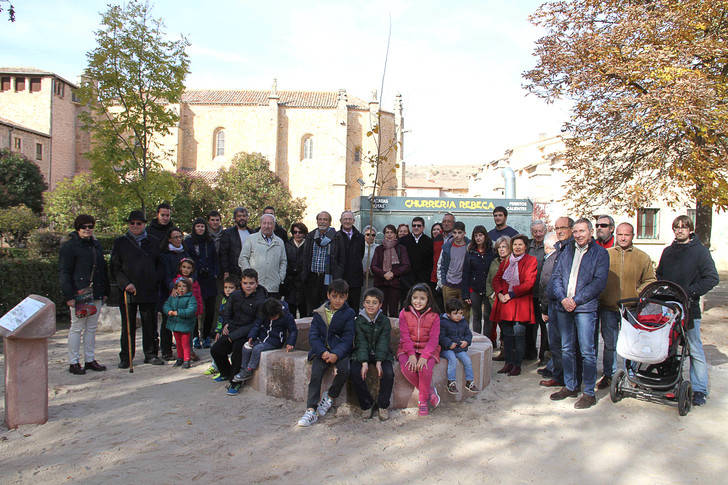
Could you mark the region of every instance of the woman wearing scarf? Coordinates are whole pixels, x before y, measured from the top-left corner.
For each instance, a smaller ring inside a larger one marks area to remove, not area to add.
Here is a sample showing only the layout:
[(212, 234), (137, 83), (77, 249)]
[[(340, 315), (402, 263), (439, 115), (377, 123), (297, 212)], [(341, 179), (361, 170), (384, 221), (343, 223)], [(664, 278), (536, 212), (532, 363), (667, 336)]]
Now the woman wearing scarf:
[(410, 263), (406, 249), (398, 243), (396, 226), (390, 224), (384, 227), (384, 239), (381, 245), (375, 249), (373, 258), (371, 262), (371, 271), (374, 276), (374, 286), (384, 292), (384, 304), (382, 309), (389, 317), (397, 317), (399, 312), (400, 290), (400, 277), (410, 269)]
[(217, 293), (217, 286), (216, 281), (218, 272), (217, 255), (214, 242), (208, 233), (207, 226), (203, 218), (196, 218), (193, 223), (193, 232), (184, 241), (183, 246), (186, 253), (190, 254), (195, 264), (195, 268), (203, 302), (203, 320), (202, 331), (198, 333), (199, 322), (195, 327), (193, 333), (193, 347), (197, 349), (202, 348), (209, 348), (211, 344), (210, 336), (216, 308), (215, 304)]
[(538, 262), (536, 258), (526, 253), (528, 246), (528, 237), (518, 234), (511, 239), (511, 254), (501, 262), (493, 282), (493, 289), (496, 296), (491, 313), (491, 321), (501, 323), (506, 365), (497, 373), (504, 373), (510, 376), (518, 376), (521, 372), (521, 364), (525, 351), (525, 339), (526, 325), (535, 324), (535, 317), (532, 298), (533, 289), (536, 282)]

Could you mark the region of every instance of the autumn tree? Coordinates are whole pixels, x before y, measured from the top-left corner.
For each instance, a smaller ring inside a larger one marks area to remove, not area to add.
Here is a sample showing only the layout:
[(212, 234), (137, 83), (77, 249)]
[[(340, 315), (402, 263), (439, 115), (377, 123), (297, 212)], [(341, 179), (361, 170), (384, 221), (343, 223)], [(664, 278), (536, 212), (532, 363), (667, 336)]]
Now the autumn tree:
[(220, 198), (220, 204), (219, 209), (226, 224), (232, 222), (232, 215), (234, 208), (239, 206), (246, 207), (250, 212), (249, 227), (257, 227), (263, 209), (269, 205), (275, 207), (277, 220), (284, 228), (288, 228), (291, 224), (302, 220), (306, 207), (305, 201), (300, 198), (294, 198), (278, 176), (269, 169), (269, 161), (262, 155), (258, 153), (246, 153), (242, 152), (235, 155), (232, 160), (229, 168), (219, 169), (216, 188)]
[(164, 151), (161, 140), (178, 121), (179, 116), (172, 106), (180, 102), (184, 89), (184, 79), (189, 70), (189, 61), (185, 50), (189, 44), (183, 36), (178, 40), (168, 40), (161, 19), (153, 19), (149, 3), (133, 0), (121, 6), (112, 5), (102, 14), (101, 27), (95, 34), (97, 46), (87, 54), (88, 66), (84, 72), (84, 79), (78, 93), (85, 110), (81, 116), (84, 127), (92, 133), (92, 148), (86, 155), (90, 161), (95, 178), (124, 198), (133, 198), (143, 210), (154, 203), (150, 198), (151, 186), (161, 180), (151, 180), (162, 172), (162, 161), (170, 162), (171, 156)]
[(691, 200), (697, 203), (697, 234), (709, 245), (713, 206), (724, 211), (728, 206), (727, 156), (728, 149), (728, 0), (574, 0), (545, 2), (531, 17), (532, 22), (547, 32), (536, 43), (537, 66), (524, 73), (526, 89), (550, 102), (563, 98), (573, 103), (570, 121), (564, 127), (566, 142), (565, 164), (570, 177), (567, 198), (586, 213), (600, 206), (631, 212), (657, 199), (683, 206)]
[(37, 213), (41, 213), (43, 202), (42, 194), (47, 189), (47, 185), (38, 166), (23, 155), (3, 148), (0, 152), (0, 208), (4, 208), (21, 205), (25, 205)]

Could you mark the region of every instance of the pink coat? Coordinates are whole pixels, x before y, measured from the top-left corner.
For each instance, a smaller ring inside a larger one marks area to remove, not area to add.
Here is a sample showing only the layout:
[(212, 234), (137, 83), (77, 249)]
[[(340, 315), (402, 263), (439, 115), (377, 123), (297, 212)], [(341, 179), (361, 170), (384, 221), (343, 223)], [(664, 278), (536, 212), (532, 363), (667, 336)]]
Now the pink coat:
[(439, 363), (440, 351), (439, 341), (440, 329), (440, 316), (430, 308), (420, 315), (411, 306), (407, 309), (403, 309), (400, 313), (399, 318), (400, 338), (397, 355), (403, 355), (409, 356), (417, 354), (426, 359), (433, 358)]
[[(201, 293), (201, 288), (198, 282), (191, 278), (193, 282), (192, 292), (197, 304), (197, 310), (195, 316), (199, 316), (204, 315), (204, 306)], [(175, 279), (176, 280), (179, 278), (184, 278), (184, 276), (178, 273)]]

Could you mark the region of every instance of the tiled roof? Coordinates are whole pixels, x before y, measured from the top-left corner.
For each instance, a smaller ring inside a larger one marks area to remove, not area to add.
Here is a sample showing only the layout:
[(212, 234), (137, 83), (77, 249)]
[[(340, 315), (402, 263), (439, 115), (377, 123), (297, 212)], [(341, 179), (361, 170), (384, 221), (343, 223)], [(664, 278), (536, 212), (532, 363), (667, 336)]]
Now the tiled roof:
[(480, 165), (405, 165), (405, 183), (406, 187), (417, 188), (439, 188), (445, 190), (467, 190), (469, 187), (469, 180), (479, 169)]
[(0, 74), (27, 75), (31, 75), (52, 76), (60, 79), (70, 85), (74, 88), (78, 88), (78, 85), (75, 83), (70, 81), (55, 73), (31, 67), (0, 67)]
[[(218, 90), (196, 89), (184, 91), (181, 102), (191, 104), (214, 104), (237, 105), (267, 106), (271, 90)], [(335, 91), (277, 91), (280, 105), (299, 108), (336, 108), (339, 93)], [(368, 102), (348, 95), (348, 107), (356, 109), (368, 109)]]
[(0, 124), (6, 125), (18, 129), (39, 135), (50, 139), (50, 135), (38, 131), (24, 126), (2, 117), (0, 117)]

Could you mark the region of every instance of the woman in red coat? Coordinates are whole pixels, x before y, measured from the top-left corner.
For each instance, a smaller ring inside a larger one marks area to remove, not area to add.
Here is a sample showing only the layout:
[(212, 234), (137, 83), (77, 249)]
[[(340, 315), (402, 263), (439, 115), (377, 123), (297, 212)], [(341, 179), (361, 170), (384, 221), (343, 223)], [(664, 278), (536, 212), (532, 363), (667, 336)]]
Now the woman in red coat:
[(528, 238), (524, 235), (519, 234), (511, 239), (511, 255), (500, 264), (499, 269), (493, 281), (493, 287), (496, 297), (491, 314), (491, 321), (501, 323), (506, 365), (497, 373), (505, 373), (511, 376), (519, 375), (525, 350), (525, 338), (526, 326), (535, 323), (532, 292), (536, 281), (538, 263), (535, 257), (527, 254)]

